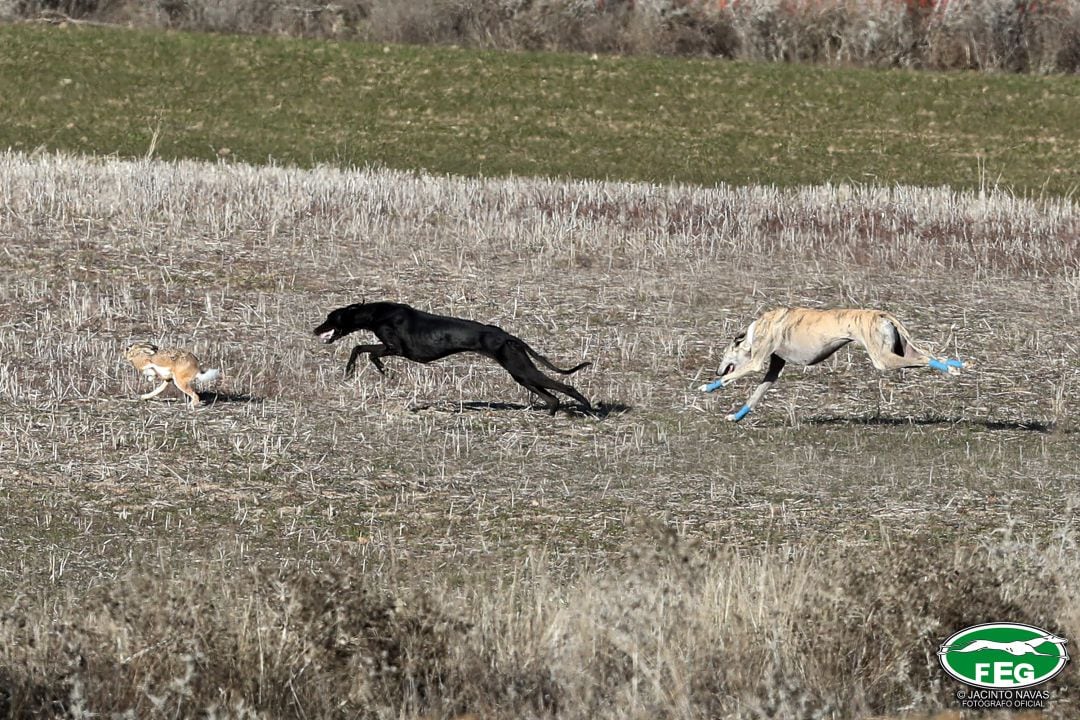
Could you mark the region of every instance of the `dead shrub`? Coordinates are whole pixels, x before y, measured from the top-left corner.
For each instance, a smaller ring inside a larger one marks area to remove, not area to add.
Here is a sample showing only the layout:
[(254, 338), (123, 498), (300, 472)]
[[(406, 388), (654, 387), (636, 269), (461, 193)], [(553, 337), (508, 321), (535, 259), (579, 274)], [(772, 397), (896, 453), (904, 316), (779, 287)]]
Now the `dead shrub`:
[(422, 0), (406, 3), (389, 0), (345, 0), (333, 4), (307, 0), (158, 0), (149, 4), (129, 0), (13, 0), (0, 8), (0, 14), (22, 18), (65, 16), (75, 18), (213, 32), (276, 34), (418, 44), (447, 44), (495, 48), (722, 57), (752, 60), (883, 67), (910, 67), (1034, 73), (1075, 72), (1080, 64), (1080, 0), (1049, 2), (1038, 0), (757, 0)]
[(700, 55), (733, 59), (740, 55), (742, 39), (735, 23), (735, 18), (730, 9), (725, 8), (715, 12), (708, 12), (699, 7), (685, 6), (680, 8), (675, 8), (661, 16), (662, 20), (663, 35), (659, 51), (667, 54), (687, 56)]

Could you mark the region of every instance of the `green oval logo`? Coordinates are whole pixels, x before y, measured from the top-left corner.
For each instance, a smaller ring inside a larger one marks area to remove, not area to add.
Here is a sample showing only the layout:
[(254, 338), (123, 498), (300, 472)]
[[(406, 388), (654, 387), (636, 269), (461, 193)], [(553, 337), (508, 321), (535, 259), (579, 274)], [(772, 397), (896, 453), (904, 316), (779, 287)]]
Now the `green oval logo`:
[(990, 623), (969, 627), (954, 634), (945, 641), (937, 653), (943, 669), (955, 679), (972, 686), (990, 689), (1020, 689), (1043, 683), (1061, 672), (1069, 658), (1065, 645), (1066, 639), (1036, 627), (1017, 623)]

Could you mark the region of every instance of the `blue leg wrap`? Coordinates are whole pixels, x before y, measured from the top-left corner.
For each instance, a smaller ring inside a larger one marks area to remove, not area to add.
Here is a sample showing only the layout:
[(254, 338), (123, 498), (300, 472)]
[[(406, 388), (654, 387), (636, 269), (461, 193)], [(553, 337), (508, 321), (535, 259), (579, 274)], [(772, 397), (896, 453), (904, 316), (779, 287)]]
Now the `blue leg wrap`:
[(712, 382), (706, 385), (701, 389), (705, 392), (713, 392), (718, 389), (722, 388), (724, 385), (722, 379), (717, 379)]
[(946, 363), (936, 359), (932, 358), (928, 361), (928, 366), (941, 372), (945, 373), (949, 373), (949, 365)]
[(735, 413), (733, 419), (737, 422), (742, 420), (747, 415), (752, 411), (749, 405), (744, 405), (740, 410)]

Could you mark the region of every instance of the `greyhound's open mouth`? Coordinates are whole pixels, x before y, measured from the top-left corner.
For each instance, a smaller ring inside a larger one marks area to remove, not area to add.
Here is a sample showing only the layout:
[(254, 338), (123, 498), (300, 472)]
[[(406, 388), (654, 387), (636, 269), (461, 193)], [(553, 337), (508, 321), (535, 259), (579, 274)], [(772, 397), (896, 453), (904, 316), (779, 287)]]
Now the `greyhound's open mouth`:
[(729, 363), (723, 370), (720, 374), (720, 377), (723, 378), (733, 372), (735, 368), (735, 363)]
[(335, 329), (331, 329), (319, 334), (318, 337), (325, 343), (329, 343), (333, 342), (335, 333)]

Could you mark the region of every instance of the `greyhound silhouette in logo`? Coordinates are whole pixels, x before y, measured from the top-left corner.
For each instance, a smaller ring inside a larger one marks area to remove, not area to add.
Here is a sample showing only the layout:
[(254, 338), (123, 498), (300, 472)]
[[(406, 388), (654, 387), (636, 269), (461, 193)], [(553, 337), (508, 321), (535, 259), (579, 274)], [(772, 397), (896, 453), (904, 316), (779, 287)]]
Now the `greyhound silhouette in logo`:
[[(1058, 675), (1068, 663), (1067, 640), (1055, 632), (1022, 623), (999, 622), (980, 624), (963, 629), (948, 637), (941, 646), (937, 654), (943, 670), (953, 678), (967, 685), (994, 691), (1005, 690), (1017, 690), (1042, 684)], [(1038, 703), (1031, 705), (1025, 700), (1019, 704), (995, 705), (994, 707), (1022, 708), (1041, 707)], [(961, 700), (962, 707), (976, 708), (976, 706)]]
[(1064, 638), (1049, 633), (1043, 636), (1024, 641), (1001, 642), (983, 639), (976, 640), (961, 648), (943, 647), (939, 653), (952, 652), (965, 653), (986, 650), (996, 650), (1006, 652), (1014, 656), (1033, 655), (1048, 657), (1055, 657), (1059, 655), (1038, 652), (1035, 648), (1039, 645), (1049, 643), (1060, 645), (1068, 641)]

